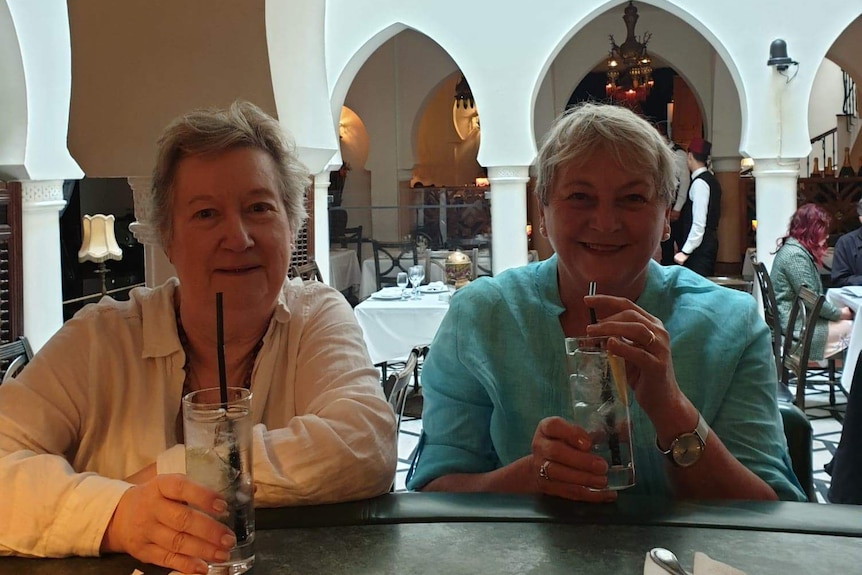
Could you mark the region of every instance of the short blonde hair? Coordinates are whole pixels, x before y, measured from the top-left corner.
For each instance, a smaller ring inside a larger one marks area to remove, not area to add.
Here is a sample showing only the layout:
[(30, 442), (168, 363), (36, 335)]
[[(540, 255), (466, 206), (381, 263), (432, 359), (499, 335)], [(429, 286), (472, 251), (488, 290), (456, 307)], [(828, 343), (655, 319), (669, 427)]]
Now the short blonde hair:
[(172, 190), (179, 162), (186, 157), (215, 155), (237, 148), (251, 148), (263, 150), (272, 158), (276, 167), (280, 195), (286, 210), (291, 230), (295, 237), (307, 217), (305, 205), (305, 192), (310, 182), (309, 174), (296, 155), (292, 142), (282, 129), (278, 122), (252, 103), (237, 100), (228, 109), (197, 109), (176, 119), (167, 126), (158, 141), (159, 150), (152, 178), (151, 203), (152, 222), (159, 234), (163, 246), (169, 245), (172, 233)]
[(554, 176), (560, 166), (574, 160), (585, 162), (597, 151), (612, 154), (620, 165), (630, 166), (631, 170), (649, 175), (661, 200), (671, 205), (676, 184), (673, 153), (666, 141), (651, 124), (630, 110), (619, 106), (586, 102), (578, 105), (568, 110), (556, 120), (546, 135), (537, 157), (537, 173), (535, 193), (543, 205), (548, 205), (548, 194), (553, 185)]

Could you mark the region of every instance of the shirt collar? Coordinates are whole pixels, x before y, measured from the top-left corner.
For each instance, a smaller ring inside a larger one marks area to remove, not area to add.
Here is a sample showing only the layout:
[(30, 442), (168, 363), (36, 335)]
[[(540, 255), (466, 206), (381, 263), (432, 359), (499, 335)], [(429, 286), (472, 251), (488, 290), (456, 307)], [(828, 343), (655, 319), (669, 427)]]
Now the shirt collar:
[[(175, 298), (179, 284), (178, 278), (170, 278), (163, 285), (153, 289), (140, 289), (133, 290), (131, 299), (137, 300), (140, 310), (143, 336), (142, 357), (147, 358), (168, 356), (183, 350), (179, 340), (176, 319), (176, 307)], [(278, 297), (272, 320), (285, 325), (290, 321), (291, 315), (289, 305), (297, 300), (301, 286), (292, 286), (286, 278)]]
[(707, 171), (707, 167), (701, 167), (692, 172), (691, 177), (692, 181), (694, 179), (702, 173), (706, 172)]

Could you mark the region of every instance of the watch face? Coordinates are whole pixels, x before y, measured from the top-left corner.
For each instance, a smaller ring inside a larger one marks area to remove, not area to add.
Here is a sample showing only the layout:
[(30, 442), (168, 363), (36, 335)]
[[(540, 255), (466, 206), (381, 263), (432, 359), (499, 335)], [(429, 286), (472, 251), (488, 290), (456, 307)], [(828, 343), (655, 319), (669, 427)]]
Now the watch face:
[(687, 467), (692, 465), (698, 461), (703, 452), (704, 445), (700, 438), (694, 433), (688, 433), (680, 436), (674, 441), (671, 452), (672, 459), (679, 467)]

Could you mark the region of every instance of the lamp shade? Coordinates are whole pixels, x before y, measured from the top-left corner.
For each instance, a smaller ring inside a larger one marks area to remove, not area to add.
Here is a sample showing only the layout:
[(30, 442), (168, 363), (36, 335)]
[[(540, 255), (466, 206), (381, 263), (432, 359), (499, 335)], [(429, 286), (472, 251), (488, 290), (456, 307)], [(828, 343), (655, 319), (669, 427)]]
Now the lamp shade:
[(115, 219), (113, 215), (96, 214), (96, 215), (84, 215), (82, 222), (82, 244), (78, 254), (79, 263), (86, 261), (101, 263), (107, 260), (122, 260), (122, 251), (115, 238), (114, 225)]

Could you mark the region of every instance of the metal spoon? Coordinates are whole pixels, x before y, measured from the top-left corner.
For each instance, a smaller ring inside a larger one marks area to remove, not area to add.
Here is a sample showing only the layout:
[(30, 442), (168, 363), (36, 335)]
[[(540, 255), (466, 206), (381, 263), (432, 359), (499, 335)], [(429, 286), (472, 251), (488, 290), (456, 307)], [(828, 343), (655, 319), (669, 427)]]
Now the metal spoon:
[(674, 575), (692, 575), (683, 568), (675, 554), (667, 549), (658, 547), (650, 550), (649, 554), (651, 559), (659, 566), (668, 572)]

